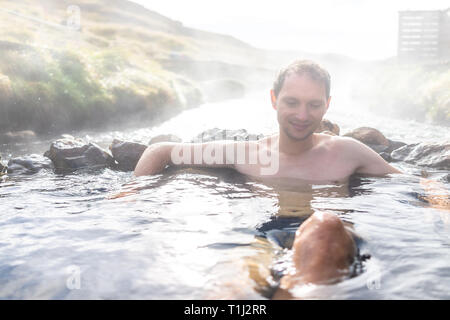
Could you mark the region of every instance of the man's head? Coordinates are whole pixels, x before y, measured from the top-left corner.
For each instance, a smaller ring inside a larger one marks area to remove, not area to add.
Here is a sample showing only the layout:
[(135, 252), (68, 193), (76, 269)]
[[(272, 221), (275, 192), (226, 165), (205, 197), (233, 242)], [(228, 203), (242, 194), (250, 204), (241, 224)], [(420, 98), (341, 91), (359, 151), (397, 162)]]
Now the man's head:
[(281, 70), (274, 84), (271, 94), (272, 106), (277, 111), (277, 115), (280, 128), (289, 138), (296, 140), (303, 140), (309, 137), (319, 125), (328, 108), (330, 101), (330, 76), (328, 72), (317, 64), (311, 61), (305, 60), (300, 60), (292, 63), (288, 66)]

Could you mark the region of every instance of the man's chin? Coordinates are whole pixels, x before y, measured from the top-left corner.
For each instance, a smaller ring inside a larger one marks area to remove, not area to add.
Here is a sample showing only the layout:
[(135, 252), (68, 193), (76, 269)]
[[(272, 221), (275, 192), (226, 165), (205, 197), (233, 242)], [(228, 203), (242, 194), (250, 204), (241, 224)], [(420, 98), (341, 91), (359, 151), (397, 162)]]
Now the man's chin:
[(297, 133), (289, 132), (289, 130), (286, 130), (285, 132), (287, 136), (293, 140), (297, 141), (301, 141), (305, 140), (311, 136), (314, 132), (315, 131), (310, 131), (306, 133), (301, 134)]

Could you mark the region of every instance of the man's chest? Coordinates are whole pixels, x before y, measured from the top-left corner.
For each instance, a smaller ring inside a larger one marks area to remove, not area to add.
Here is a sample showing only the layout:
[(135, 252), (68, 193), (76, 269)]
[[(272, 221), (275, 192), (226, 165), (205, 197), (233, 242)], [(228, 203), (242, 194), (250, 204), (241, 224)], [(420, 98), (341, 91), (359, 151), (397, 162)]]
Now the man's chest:
[(257, 177), (290, 178), (306, 180), (325, 181), (340, 181), (347, 180), (349, 176), (353, 174), (356, 170), (355, 165), (348, 161), (338, 155), (328, 154), (311, 154), (310, 156), (300, 157), (291, 157), (282, 155), (275, 157), (271, 157), (270, 162), (263, 163), (259, 162), (251, 165), (245, 164), (236, 166), (236, 169), (241, 173)]
[(354, 173), (355, 169), (350, 163), (346, 163), (338, 158), (337, 159), (329, 158), (318, 158), (314, 159), (311, 159), (299, 161), (284, 161), (280, 158), (280, 166), (278, 174), (282, 177), (288, 177), (306, 180), (323, 181), (340, 181), (345, 180)]

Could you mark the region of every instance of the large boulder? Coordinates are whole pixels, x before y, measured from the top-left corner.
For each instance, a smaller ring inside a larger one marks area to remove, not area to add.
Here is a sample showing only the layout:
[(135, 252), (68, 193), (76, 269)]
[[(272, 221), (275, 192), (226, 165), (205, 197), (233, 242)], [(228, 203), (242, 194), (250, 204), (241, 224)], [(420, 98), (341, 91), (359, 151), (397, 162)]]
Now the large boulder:
[(260, 134), (251, 134), (244, 129), (230, 130), (215, 128), (209, 129), (201, 133), (190, 141), (197, 143), (214, 141), (225, 140), (244, 141), (257, 140), (261, 139), (264, 135)]
[(147, 145), (142, 144), (134, 142), (130, 142), (114, 139), (112, 143), (109, 148), (110, 149), (114, 159), (117, 163), (117, 168), (121, 170), (128, 171), (132, 171), (135, 169), (136, 165), (143, 153), (147, 147)]
[(326, 133), (326, 134), (339, 136), (340, 132), (340, 129), (338, 125), (326, 119), (323, 119), (320, 124), (320, 126), (314, 131), (317, 133)]
[(52, 161), (48, 158), (44, 156), (36, 154), (32, 154), (25, 156), (21, 157), (13, 158), (9, 160), (7, 170), (8, 174), (33, 174), (38, 172), (43, 169), (53, 169)]
[(82, 139), (63, 138), (52, 142), (49, 150), (43, 155), (51, 159), (56, 169), (63, 170), (74, 170), (82, 168), (102, 168), (112, 166), (114, 165), (113, 157), (106, 151), (94, 143), (85, 143)]
[(450, 142), (444, 143), (417, 143), (404, 146), (393, 151), (391, 154), (392, 159), (396, 161), (402, 161), (415, 164), (416, 165), (429, 167), (433, 168), (446, 170), (450, 170)]
[(387, 138), (378, 130), (373, 128), (367, 127), (360, 127), (348, 133), (344, 134), (344, 136), (350, 137), (355, 139), (373, 148), (375, 151), (380, 152), (385, 151), (389, 146), (389, 142)]
[(355, 139), (365, 144), (381, 155), (386, 160), (391, 161), (390, 154), (391, 152), (407, 144), (405, 143), (388, 139), (378, 130), (374, 128), (366, 127), (360, 127), (348, 133), (344, 134), (344, 136), (350, 137)]

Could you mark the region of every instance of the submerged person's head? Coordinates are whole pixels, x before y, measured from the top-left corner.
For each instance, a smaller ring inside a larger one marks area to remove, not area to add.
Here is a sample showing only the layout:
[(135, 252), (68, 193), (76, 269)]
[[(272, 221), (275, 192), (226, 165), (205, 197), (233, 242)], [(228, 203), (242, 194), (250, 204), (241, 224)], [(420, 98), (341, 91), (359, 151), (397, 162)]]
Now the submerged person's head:
[(296, 140), (303, 140), (307, 138), (316, 130), (328, 108), (330, 100), (330, 76), (328, 72), (316, 63), (306, 60), (299, 60), (292, 63), (280, 71), (271, 91), (271, 96), (273, 108), (277, 111), (277, 116), (280, 128), (289, 138)]

